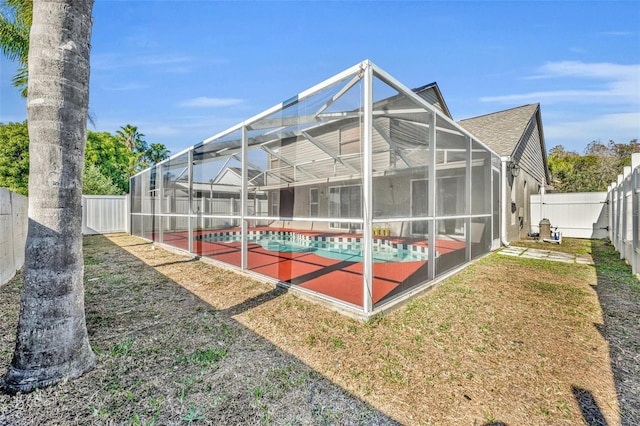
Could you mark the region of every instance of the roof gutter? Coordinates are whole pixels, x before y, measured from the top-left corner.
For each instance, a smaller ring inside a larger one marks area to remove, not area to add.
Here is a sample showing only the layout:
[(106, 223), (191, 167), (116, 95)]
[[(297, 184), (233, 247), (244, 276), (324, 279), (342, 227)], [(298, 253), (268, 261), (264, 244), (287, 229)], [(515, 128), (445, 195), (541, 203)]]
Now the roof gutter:
[(500, 238), (502, 245), (507, 247), (511, 244), (506, 240), (507, 230), (506, 219), (507, 205), (507, 164), (511, 159), (511, 157), (501, 157), (501, 190), (502, 194), (501, 199), (501, 227)]

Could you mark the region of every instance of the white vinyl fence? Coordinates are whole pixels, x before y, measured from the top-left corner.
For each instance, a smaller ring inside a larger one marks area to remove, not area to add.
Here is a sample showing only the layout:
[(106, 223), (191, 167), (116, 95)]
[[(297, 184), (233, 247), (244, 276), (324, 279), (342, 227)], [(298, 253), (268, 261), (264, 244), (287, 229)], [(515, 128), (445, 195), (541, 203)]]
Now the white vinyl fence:
[(640, 153), (632, 154), (630, 167), (625, 167), (623, 173), (619, 175), (617, 181), (610, 184), (606, 193), (543, 194), (533, 195), (531, 201), (532, 231), (538, 231), (538, 223), (543, 218), (549, 219), (552, 227), (557, 227), (564, 237), (589, 238), (609, 238), (622, 259), (626, 260), (631, 266), (634, 274), (640, 273)]
[(634, 274), (639, 273), (640, 263), (640, 223), (640, 154), (633, 154), (631, 160), (631, 166), (624, 168), (623, 174), (619, 175), (617, 182), (610, 184), (608, 193), (610, 217), (609, 224), (610, 229), (609, 236), (613, 245), (620, 254), (621, 258), (626, 260), (631, 266)]
[(102, 195), (83, 195), (82, 199), (83, 219), (83, 227), (82, 234), (87, 235), (121, 232), (129, 232), (129, 197), (126, 195), (117, 196), (119, 195), (108, 196)]
[(607, 199), (608, 192), (593, 192), (591, 193), (564, 193), (538, 194), (532, 195), (530, 199), (531, 207), (531, 214), (532, 232), (539, 232), (539, 223), (544, 218), (549, 219), (552, 227), (557, 227), (563, 237), (597, 239), (605, 238), (609, 236), (608, 228), (609, 224), (609, 205)]
[[(215, 215), (230, 216), (240, 216), (241, 203), (239, 199), (231, 198), (206, 198), (202, 199), (193, 199), (192, 204), (194, 217), (198, 220), (192, 224), (200, 229), (215, 229), (239, 226), (239, 219), (219, 218), (210, 217)], [(162, 231), (187, 231), (189, 228), (189, 197), (167, 197), (161, 202), (164, 207), (164, 211), (173, 213), (159, 213), (160, 221), (162, 227)], [(247, 211), (249, 215), (266, 216), (268, 212), (268, 200), (250, 199), (247, 202)], [(268, 220), (263, 223), (257, 222), (258, 227), (261, 224), (268, 225)], [(171, 202), (175, 203), (172, 208)], [(150, 228), (146, 231), (151, 232)], [(146, 211), (144, 214), (149, 215)]]
[(27, 197), (12, 192), (4, 188), (0, 188), (0, 285), (10, 280), (21, 267), (24, 263), (24, 259), (25, 243), (27, 234), (28, 214), (28, 206)]
[[(28, 201), (27, 197), (14, 193), (4, 188), (0, 188), (0, 285), (4, 284), (15, 275), (16, 271), (20, 269), (24, 263), (24, 254), (28, 223)], [(83, 235), (121, 232), (129, 232), (129, 217), (128, 196), (92, 196), (84, 195), (82, 199), (83, 225)]]

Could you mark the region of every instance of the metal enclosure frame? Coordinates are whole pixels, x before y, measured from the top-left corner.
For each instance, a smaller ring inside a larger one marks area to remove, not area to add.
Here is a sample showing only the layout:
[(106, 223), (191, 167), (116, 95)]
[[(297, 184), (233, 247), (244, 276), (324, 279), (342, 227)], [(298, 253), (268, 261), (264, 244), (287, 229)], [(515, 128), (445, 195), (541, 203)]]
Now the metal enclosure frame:
[[(497, 154), (435, 107), (367, 59), (309, 89), (191, 147), (131, 178), (131, 233), (242, 270), (325, 301), (341, 311), (366, 319), (428, 288), (434, 280), (447, 275), (495, 247), (501, 218), (494, 220), (500, 213), (500, 193), (496, 194)], [(333, 280), (355, 283), (361, 279), (361, 299), (343, 296)], [(351, 251), (320, 260), (313, 257), (329, 245), (342, 246), (348, 244)], [(427, 193), (414, 195), (407, 187), (413, 179), (425, 179)], [(309, 188), (317, 189), (316, 217), (304, 209), (311, 198)], [(420, 239), (413, 234), (413, 227), (426, 230)], [(270, 242), (277, 242), (279, 250), (267, 250)], [(302, 246), (309, 244), (309, 251), (295, 252)], [(330, 190), (331, 186), (360, 189)], [(271, 255), (274, 262), (257, 261)], [(323, 290), (323, 281), (335, 290)], [(375, 258), (383, 254), (390, 259)]]

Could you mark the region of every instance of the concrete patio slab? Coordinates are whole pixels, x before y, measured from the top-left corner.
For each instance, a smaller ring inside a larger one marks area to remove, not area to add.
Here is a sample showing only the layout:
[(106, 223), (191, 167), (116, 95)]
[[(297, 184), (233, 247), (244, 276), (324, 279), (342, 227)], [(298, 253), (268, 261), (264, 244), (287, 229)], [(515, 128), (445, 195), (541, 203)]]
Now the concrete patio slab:
[(501, 255), (534, 259), (566, 263), (574, 263), (592, 265), (594, 264), (590, 256), (584, 255), (578, 255), (550, 250), (545, 250), (513, 246), (509, 246), (498, 252)]

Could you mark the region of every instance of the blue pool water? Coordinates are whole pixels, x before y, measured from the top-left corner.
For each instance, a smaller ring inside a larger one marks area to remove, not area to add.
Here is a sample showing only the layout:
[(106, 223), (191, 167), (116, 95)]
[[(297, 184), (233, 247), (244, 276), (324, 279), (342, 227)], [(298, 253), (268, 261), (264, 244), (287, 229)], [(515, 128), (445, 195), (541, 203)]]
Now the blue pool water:
[[(283, 253), (313, 253), (319, 256), (337, 260), (359, 262), (363, 260), (360, 241), (350, 242), (336, 242), (320, 241), (312, 239), (305, 239), (295, 235), (271, 235), (259, 234), (249, 236), (248, 242), (258, 244), (268, 251)], [(383, 244), (374, 244), (372, 248), (374, 262), (378, 263), (389, 262), (427, 261), (427, 253), (420, 253), (408, 250), (393, 248)], [(241, 241), (240, 235), (214, 235), (202, 236), (204, 242), (220, 242), (227, 243)]]

